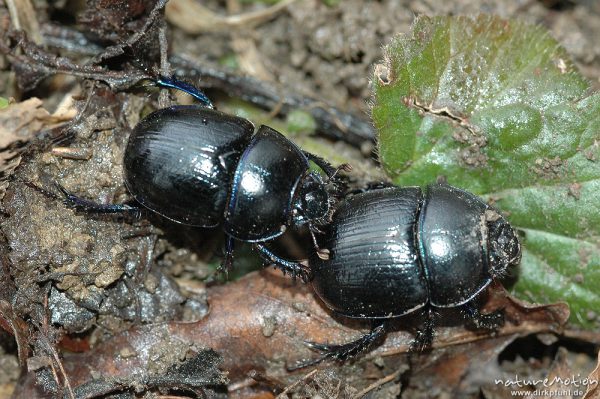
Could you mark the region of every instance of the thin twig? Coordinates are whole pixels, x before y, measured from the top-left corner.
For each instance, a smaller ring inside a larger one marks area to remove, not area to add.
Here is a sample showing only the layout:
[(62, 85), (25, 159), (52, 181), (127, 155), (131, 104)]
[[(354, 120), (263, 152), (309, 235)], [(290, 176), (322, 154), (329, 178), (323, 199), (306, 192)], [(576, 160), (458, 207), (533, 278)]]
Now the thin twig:
[(216, 88), (224, 91), (231, 96), (240, 98), (260, 108), (270, 111), (280, 106), (280, 114), (285, 115), (296, 109), (303, 109), (310, 113), (317, 123), (317, 130), (322, 136), (344, 141), (359, 148), (365, 142), (370, 142), (374, 140), (374, 127), (367, 117), (362, 118), (354, 114), (346, 112), (326, 104), (321, 100), (299, 95), (292, 91), (278, 88), (273, 84), (250, 77), (238, 75), (208, 66), (180, 56), (171, 56), (170, 61), (176, 74), (183, 78), (197, 82), (200, 87), (207, 88)]
[[(48, 322), (49, 316), (49, 309), (48, 302), (49, 288), (48, 288), (44, 297), (44, 315), (42, 321), (42, 325), (38, 327), (40, 340), (46, 348), (46, 350), (50, 352), (54, 361), (51, 366), (58, 385), (59, 381), (54, 368), (54, 364), (58, 367), (62, 376), (63, 383), (67, 390), (71, 399), (75, 399), (75, 396), (67, 374), (57, 351), (55, 347), (48, 338), (48, 332), (50, 325)], [(47, 283), (45, 287), (50, 287)]]
[[(303, 109), (310, 113), (317, 125), (317, 131), (320, 135), (335, 140), (341, 140), (359, 148), (366, 142), (373, 142), (375, 137), (373, 124), (366, 115), (359, 115), (343, 111), (335, 107), (325, 104), (321, 100), (300, 95), (295, 92), (279, 87), (272, 83), (245, 76), (240, 76), (220, 68), (212, 67), (181, 56), (171, 56), (168, 60), (178, 76), (186, 80), (190, 80), (201, 88), (214, 88), (224, 91), (229, 95), (247, 101), (260, 108), (269, 111), (277, 110), (278, 114), (285, 115), (294, 110)], [(71, 70), (51, 66), (46, 66), (48, 74), (57, 73), (63, 73), (106, 82), (114, 91), (127, 90), (140, 81), (150, 77), (147, 73), (131, 71), (112, 71), (90, 66), (78, 70), (75, 64)], [(78, 37), (70, 33), (69, 29), (64, 27), (60, 29), (44, 29), (45, 35), (55, 35), (46, 37), (49, 42), (60, 44), (64, 48), (71, 51), (76, 51), (79, 47), (65, 38)]]
[(37, 44), (43, 44), (43, 37), (40, 31), (40, 27), (34, 7), (30, 0), (21, 0), (17, 1), (13, 0), (6, 0), (6, 3), (12, 23), (15, 29), (24, 30), (31, 39)]
[[(163, 76), (170, 76), (171, 74), (167, 51), (168, 51), (168, 44), (166, 34), (166, 25), (163, 19), (159, 28), (158, 33), (160, 52), (160, 74)], [(161, 108), (164, 108), (170, 105), (170, 101), (168, 91), (167, 89), (162, 89), (159, 94), (158, 103)]]
[(401, 373), (405, 371), (402, 367), (393, 373), (378, 380), (361, 391), (354, 396), (354, 399), (358, 399), (363, 397), (371, 391), (376, 389), (381, 386), (397, 378)]

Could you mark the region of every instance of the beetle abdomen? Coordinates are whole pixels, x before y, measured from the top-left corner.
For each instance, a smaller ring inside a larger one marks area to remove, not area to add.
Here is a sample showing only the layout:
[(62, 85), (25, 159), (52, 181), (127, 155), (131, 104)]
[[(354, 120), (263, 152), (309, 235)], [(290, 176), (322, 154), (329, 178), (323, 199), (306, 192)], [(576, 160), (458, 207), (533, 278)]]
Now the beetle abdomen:
[(136, 200), (149, 209), (179, 223), (207, 227), (217, 226), (222, 219), (229, 188), (238, 160), (251, 139), (254, 128), (250, 121), (200, 106), (176, 106), (159, 110), (149, 115), (137, 125), (130, 136), (124, 159), (125, 182), (129, 190)]
[(330, 250), (330, 260), (322, 260), (315, 256), (311, 260), (314, 274), (313, 285), (315, 290), (328, 306), (337, 312), (349, 317), (376, 318), (399, 316), (424, 306), (428, 300), (427, 282), (421, 266), (417, 249), (416, 225), (422, 201), (422, 193), (419, 187), (394, 187), (368, 192), (354, 196), (341, 203), (335, 213), (329, 229), (321, 246)]

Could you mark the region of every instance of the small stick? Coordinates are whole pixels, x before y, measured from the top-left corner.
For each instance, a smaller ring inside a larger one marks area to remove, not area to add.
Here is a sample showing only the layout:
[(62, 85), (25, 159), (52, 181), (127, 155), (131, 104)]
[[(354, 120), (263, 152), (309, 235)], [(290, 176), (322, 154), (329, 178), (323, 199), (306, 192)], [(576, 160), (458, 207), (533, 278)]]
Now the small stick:
[(363, 397), (368, 393), (373, 390), (393, 380), (399, 376), (405, 370), (401, 369), (398, 369), (397, 371), (393, 373), (378, 380), (361, 391), (354, 396), (355, 399), (358, 399)]

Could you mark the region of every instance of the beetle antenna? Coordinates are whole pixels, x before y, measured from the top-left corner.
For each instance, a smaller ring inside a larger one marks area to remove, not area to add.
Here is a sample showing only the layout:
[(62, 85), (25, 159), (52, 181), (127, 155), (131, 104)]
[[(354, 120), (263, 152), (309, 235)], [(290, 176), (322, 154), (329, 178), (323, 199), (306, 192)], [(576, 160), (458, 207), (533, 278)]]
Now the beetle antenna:
[(336, 168), (332, 174), (328, 176), (328, 178), (325, 182), (326, 185), (333, 187), (333, 195), (339, 198), (343, 196), (343, 192), (344, 190), (345, 184), (338, 176), (340, 171), (350, 172), (352, 170), (352, 166), (349, 164), (341, 164)]
[(329, 175), (328, 174), (328, 179), (325, 184), (334, 183), (337, 181), (337, 176), (341, 171), (348, 172), (352, 171), (353, 167), (349, 164), (345, 163), (340, 165)]
[(315, 234), (314, 235), (315, 231), (320, 232), (312, 223), (308, 223), (309, 230), (313, 244), (314, 247), (318, 257), (323, 260), (328, 260), (330, 255), (330, 251), (328, 249), (319, 247)]

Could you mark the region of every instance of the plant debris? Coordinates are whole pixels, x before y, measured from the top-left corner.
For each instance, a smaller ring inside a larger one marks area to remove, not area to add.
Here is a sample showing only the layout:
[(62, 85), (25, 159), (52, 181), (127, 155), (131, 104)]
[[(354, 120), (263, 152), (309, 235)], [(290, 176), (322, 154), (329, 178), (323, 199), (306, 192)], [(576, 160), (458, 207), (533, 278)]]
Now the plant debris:
[[(366, 113), (370, 89), (368, 79), (373, 63), (381, 57), (381, 45), (396, 31), (407, 31), (416, 10), (427, 11), (428, 3), (348, 0), (337, 5), (321, 2), (282, 1), (275, 5), (206, 1), (201, 6), (208, 19), (188, 24), (165, 0), (50, 2), (6, 2), (24, 8), (14, 13), (0, 5), (0, 90), (10, 105), (0, 110), (0, 331), (0, 367), (8, 373), (0, 379), (0, 395), (14, 388), (13, 397), (56, 397), (69, 398), (161, 396), (235, 398), (312, 397), (334, 398), (459, 397), (508, 397), (490, 379), (520, 365), (524, 373), (552, 376), (587, 369), (564, 355), (570, 341), (586, 345), (585, 354), (597, 351), (600, 334), (573, 329), (566, 323), (570, 311), (565, 303), (534, 305), (516, 300), (499, 285), (490, 286), (481, 303), (486, 312), (504, 308), (507, 323), (493, 336), (465, 328), (461, 314), (440, 310), (433, 348), (421, 353), (408, 352), (421, 319), (417, 314), (394, 321), (391, 332), (370, 352), (345, 363), (327, 362), (318, 368), (288, 372), (288, 365), (318, 356), (304, 342), (343, 343), (354, 339), (370, 325), (331, 314), (308, 287), (268, 270), (250, 273), (235, 281), (222, 281), (214, 273), (223, 239), (221, 231), (180, 227), (146, 213), (140, 219), (87, 215), (64, 207), (59, 186), (88, 199), (106, 203), (130, 201), (122, 176), (123, 153), (129, 132), (148, 111), (176, 102), (163, 90), (157, 99), (147, 82), (159, 74), (174, 74), (207, 90), (218, 105), (228, 107), (228, 96), (250, 102), (278, 117), (300, 110), (313, 116), (317, 134), (326, 140), (313, 143), (349, 153), (372, 167), (374, 129)], [(559, 37), (579, 37), (578, 60), (589, 66), (589, 76), (596, 76), (598, 47), (580, 33), (590, 26), (553, 21), (548, 15), (572, 15), (568, 21), (599, 17), (580, 4), (571, 11), (550, 14), (536, 1), (529, 6), (531, 17), (570, 29), (559, 30)], [(534, 340), (547, 352), (539, 362), (525, 361), (530, 349), (522, 340)], [(240, 275), (246, 263), (258, 268), (259, 262), (243, 248), (234, 265)], [(301, 257), (294, 235), (276, 245)], [(545, 175), (560, 167), (550, 157), (538, 166)], [(241, 74), (255, 61), (261, 78)], [(518, 10), (499, 4), (492, 10), (513, 15)], [(569, 196), (576, 197), (583, 189), (570, 187)], [(597, 386), (589, 389), (588, 398), (598, 397)], [(432, 5), (446, 11), (450, 4)], [(598, 368), (588, 378), (598, 378)]]

